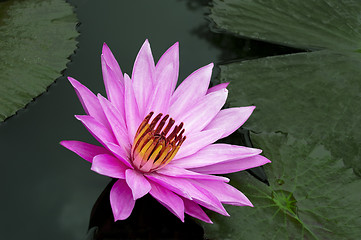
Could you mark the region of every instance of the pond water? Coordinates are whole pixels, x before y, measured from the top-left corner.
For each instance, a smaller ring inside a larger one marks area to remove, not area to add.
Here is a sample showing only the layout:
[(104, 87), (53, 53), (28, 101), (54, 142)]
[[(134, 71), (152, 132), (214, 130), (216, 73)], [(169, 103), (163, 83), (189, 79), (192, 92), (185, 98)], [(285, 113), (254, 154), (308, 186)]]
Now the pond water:
[(156, 60), (170, 46), (176, 41), (180, 41), (180, 81), (194, 70), (211, 62), (218, 64), (227, 61), (288, 53), (296, 50), (254, 41), (237, 39), (227, 35), (211, 32), (208, 27), (209, 23), (205, 17), (208, 1), (144, 0), (128, 1), (105, 1), (71, 0), (80, 22), (78, 29), (80, 33), (78, 47), (62, 77), (58, 79), (47, 91), (26, 107), (0, 125), (0, 140), (2, 164), (2, 172), (1, 176), (4, 188), (1, 199), (1, 239), (49, 239), (58, 240), (93, 239), (92, 232), (87, 236), (88, 226), (99, 226), (104, 234), (97, 239), (123, 239), (118, 236), (136, 237), (141, 232), (151, 231), (153, 235), (141, 235), (157, 239), (157, 233), (174, 238), (202, 238), (202, 230), (190, 219), (186, 220), (187, 224), (179, 225), (173, 223), (174, 231), (168, 228), (166, 224), (175, 219), (164, 208), (150, 198), (137, 202), (134, 217), (127, 222), (118, 225), (119, 231), (114, 231), (106, 199), (100, 199), (90, 220), (92, 208), (99, 196), (112, 179), (91, 172), (89, 163), (59, 145), (60, 140), (73, 139), (95, 143), (90, 134), (72, 115), (84, 113), (73, 89), (64, 76), (73, 76), (96, 93), (105, 94), (101, 74), (100, 55), (103, 42), (106, 42), (113, 52), (124, 72), (131, 73), (133, 62), (140, 47), (145, 39), (149, 39)]

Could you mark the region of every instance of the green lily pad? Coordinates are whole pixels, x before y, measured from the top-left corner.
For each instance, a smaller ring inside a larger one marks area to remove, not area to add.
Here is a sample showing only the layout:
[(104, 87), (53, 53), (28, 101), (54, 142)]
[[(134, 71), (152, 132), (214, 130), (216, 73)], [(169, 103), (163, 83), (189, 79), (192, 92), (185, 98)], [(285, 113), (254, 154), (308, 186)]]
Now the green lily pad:
[(309, 144), (307, 140), (296, 138), (290, 134), (277, 133), (255, 134), (253, 138), (264, 150), (265, 155), (273, 160), (272, 164), (268, 164), (264, 168), (268, 176), (270, 187), (258, 181), (245, 172), (233, 174), (231, 176), (231, 183), (244, 192), (254, 204), (255, 208), (231, 206), (226, 208), (232, 217), (225, 217), (218, 214), (212, 214), (213, 225), (209, 224), (203, 224), (206, 231), (206, 236), (210, 239), (336, 239), (358, 239), (361, 234), (361, 209), (359, 205), (361, 201), (361, 179), (354, 175), (352, 169), (345, 167), (341, 159), (337, 159), (322, 143)]
[(256, 132), (272, 132), (279, 131), (291, 134), (297, 138), (304, 139), (311, 144), (320, 143), (338, 159), (343, 159), (348, 166), (352, 166), (357, 174), (361, 176), (361, 153), (360, 149), (361, 135), (361, 83), (360, 79), (361, 73), (361, 55), (357, 53), (344, 54), (328, 51), (320, 51), (311, 53), (303, 53), (281, 56), (271, 57), (231, 64), (221, 66), (220, 78), (222, 82), (232, 82), (229, 86), (230, 93), (228, 98), (230, 106), (257, 105), (256, 109), (250, 120), (246, 122), (245, 127)]
[(330, 0), (281, 1), (269, 0), (215, 0), (210, 15), (216, 25), (216, 30), (224, 30), (240, 36), (306, 49), (325, 49), (316, 52), (292, 54), (221, 65), (220, 82), (230, 82), (229, 106), (256, 105), (256, 110), (244, 127), (252, 130), (252, 141), (273, 162), (264, 167), (271, 186), (266, 186), (244, 173), (231, 175), (231, 182), (244, 192), (254, 204), (256, 208), (232, 207), (228, 208), (231, 218), (215, 215), (215, 226), (204, 225), (207, 236), (211, 239), (358, 239), (361, 234), (361, 211), (359, 205), (361, 198), (359, 191), (361, 187), (361, 153), (360, 149), (361, 135), (360, 123), (361, 119), (361, 56), (359, 52), (361, 43), (361, 5), (358, 1)]
[(314, 49), (327, 48), (335, 50), (356, 50), (361, 48), (361, 5), (359, 1), (355, 0), (289, 0), (285, 1), (279, 0), (214, 0), (210, 16), (215, 23), (215, 28), (229, 31), (238, 35), (247, 37), (299, 48)]
[(72, 8), (69, 4), (62, 0), (30, 0), (26, 1), (6, 1), (0, 3), (0, 80), (0, 122), (14, 114), (18, 110), (22, 108), (34, 98), (46, 90), (49, 85), (57, 78), (61, 75), (61, 71), (66, 67), (67, 59), (73, 52), (76, 47), (78, 33), (75, 28), (77, 20)]

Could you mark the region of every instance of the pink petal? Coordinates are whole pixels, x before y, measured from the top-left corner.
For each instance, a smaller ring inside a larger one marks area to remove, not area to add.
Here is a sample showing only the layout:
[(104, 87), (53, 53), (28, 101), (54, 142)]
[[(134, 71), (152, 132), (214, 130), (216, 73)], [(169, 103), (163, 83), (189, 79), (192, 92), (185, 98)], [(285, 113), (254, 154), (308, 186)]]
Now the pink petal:
[(150, 194), (175, 215), (183, 222), (184, 222), (184, 205), (182, 199), (178, 196), (167, 189), (158, 184), (154, 182), (150, 182), (151, 186)]
[(151, 50), (148, 40), (146, 40), (142, 46), (138, 54), (134, 64), (132, 75), (134, 93), (139, 109), (140, 117), (143, 118), (149, 113), (145, 112), (150, 96), (153, 91), (153, 85), (155, 82), (154, 78), (155, 76), (155, 68), (154, 61)]
[(228, 83), (222, 83), (212, 87), (208, 89), (207, 94), (223, 89), (227, 88), (228, 84), (229, 86), (229, 81)]
[(163, 187), (168, 189), (177, 194), (185, 198), (192, 199), (188, 193), (186, 189), (180, 188), (176, 185), (171, 184), (173, 183), (170, 179), (170, 182), (167, 181), (167, 177), (156, 173), (149, 173), (144, 175), (146, 177), (153, 182), (155, 182), (159, 184)]
[(221, 109), (225, 103), (228, 95), (228, 89), (221, 89), (221, 90), (209, 94), (203, 97), (191, 108), (184, 110), (183, 115), (178, 117), (176, 122), (184, 122), (185, 133), (187, 134), (201, 131), (217, 114)]
[(219, 139), (222, 135), (224, 131), (223, 129), (213, 129), (209, 130), (192, 133), (186, 136), (187, 137), (186, 139), (181, 146), (174, 159), (178, 159), (191, 155), (195, 153), (201, 149), (213, 143)]
[(114, 107), (112, 103), (105, 98), (98, 94), (98, 99), (109, 122), (112, 130), (116, 138), (119, 145), (121, 146), (126, 150), (130, 150), (131, 146), (131, 143), (129, 142), (128, 131), (126, 128), (126, 125), (124, 120), (119, 112), (117, 108)]
[(223, 174), (236, 172), (256, 167), (266, 164), (271, 162), (271, 161), (264, 157), (260, 155), (256, 155), (256, 156), (238, 159), (226, 162), (223, 162), (206, 166), (203, 167), (193, 168), (190, 170), (197, 172), (207, 174)]
[(235, 131), (241, 126), (243, 125), (245, 121), (249, 118), (255, 108), (254, 106), (248, 106), (250, 107), (230, 108), (221, 110), (204, 129), (204, 130), (208, 130), (217, 128), (219, 129), (223, 129), (224, 131), (221, 137), (222, 138), (226, 137)]
[(215, 196), (223, 203), (232, 205), (243, 206), (249, 206), (253, 207), (252, 203), (249, 200), (244, 194), (232, 186), (226, 183), (218, 181), (200, 180), (196, 179), (198, 180), (190, 180), (194, 185), (199, 186), (209, 191), (210, 192)]
[(199, 69), (194, 72), (185, 79), (178, 87), (174, 93), (171, 98), (170, 115), (175, 119), (182, 115), (185, 110), (193, 106), (196, 101), (201, 97), (205, 95), (207, 91), (211, 77), (213, 65), (212, 63)]
[(75, 115), (75, 117), (83, 123), (83, 124), (94, 137), (105, 146), (105, 142), (111, 142), (115, 144), (116, 140), (112, 132), (102, 124), (100, 123), (94, 118), (90, 116), (86, 115)]
[(132, 192), (134, 201), (135, 200), (142, 197), (148, 193), (151, 189), (151, 186), (147, 179), (143, 176), (144, 175), (136, 170), (129, 169), (125, 171), (126, 181), (128, 185), (131, 188)]
[(101, 58), (103, 77), (107, 95), (109, 99), (114, 105), (118, 110), (121, 115), (118, 117), (123, 117), (124, 115), (124, 81), (123, 76), (119, 68), (120, 75), (119, 75), (108, 65), (107, 64), (104, 55), (102, 55)]
[(183, 198), (182, 201), (183, 199), (185, 209), (185, 213), (186, 213), (191, 216), (201, 220), (208, 223), (213, 223), (207, 215), (198, 204), (190, 200)]
[(130, 168), (133, 168), (130, 163), (128, 159), (129, 158), (128, 153), (125, 149), (120, 146), (116, 144), (116, 140), (112, 132), (111, 132), (107, 129), (101, 124), (97, 122), (94, 118), (85, 115), (81, 116), (77, 115), (76, 118), (80, 120), (86, 127), (93, 136), (107, 148), (120, 160), (127, 166)]
[(131, 190), (126, 183), (125, 180), (119, 179), (113, 186), (110, 193), (110, 202), (114, 217), (115, 221), (127, 219), (130, 215), (133, 209), (135, 204), (135, 200), (133, 198)]
[(70, 77), (68, 77), (68, 79), (74, 88), (83, 107), (86, 113), (94, 118), (106, 127), (110, 129), (110, 127), (108, 122), (97, 98), (89, 89), (76, 80)]
[(105, 142), (106, 147), (121, 161), (128, 167), (132, 169), (133, 169), (133, 167), (129, 160), (130, 154), (125, 149), (120, 146), (110, 142)]
[(66, 148), (72, 151), (84, 159), (90, 162), (92, 162), (94, 157), (97, 155), (102, 154), (109, 153), (109, 151), (103, 147), (98, 146), (83, 142), (77, 141), (61, 141), (60, 144)]
[(135, 134), (142, 120), (140, 117), (137, 103), (135, 97), (131, 80), (127, 74), (124, 75), (125, 91), (125, 103), (124, 101), (125, 109), (126, 121), (128, 129), (128, 132), (129, 142), (133, 142), (134, 140)]
[(229, 179), (225, 177), (219, 176), (210, 175), (204, 174), (200, 174), (196, 172), (190, 171), (182, 168), (174, 167), (168, 165), (158, 170), (157, 171), (158, 174), (160, 174), (168, 176), (184, 178), (199, 179), (212, 180), (216, 180), (220, 181), (229, 182)]
[(174, 160), (168, 164), (171, 166), (174, 166), (182, 168), (197, 168), (206, 166), (218, 163), (224, 163), (230, 161), (239, 159), (246, 158), (260, 154), (262, 150), (240, 146), (235, 145), (223, 144), (212, 144), (202, 149), (196, 153), (190, 156), (180, 159)]
[(102, 175), (108, 176), (114, 178), (124, 179), (125, 177), (125, 173), (126, 169), (128, 169), (120, 160), (111, 155), (107, 154), (101, 154), (94, 157), (91, 169), (92, 170)]
[(191, 195), (195, 202), (205, 207), (222, 215), (226, 216), (230, 216), (224, 208), (220, 201), (219, 202), (218, 198), (213, 195), (214, 194), (205, 189), (194, 185), (199, 191), (201, 193), (197, 196), (195, 196)]
[(109, 48), (106, 43), (103, 44), (102, 53), (102, 60), (104, 60), (106, 64), (110, 67), (117, 77), (120, 83), (122, 84), (123, 82), (123, 75), (118, 63), (114, 56)]
[(179, 45), (180, 44), (176, 43), (165, 52), (157, 64), (155, 71), (155, 77), (154, 88), (153, 92), (150, 97), (149, 103), (146, 112), (148, 113), (152, 111), (156, 113), (160, 113), (167, 114), (169, 106), (171, 96), (177, 83), (179, 67)]
[(171, 86), (172, 92), (172, 94), (176, 86), (178, 78), (179, 66), (179, 43), (177, 42), (169, 48), (161, 57), (158, 62), (155, 69), (156, 77), (157, 81), (159, 81), (159, 77), (162, 73), (166, 67), (166, 66), (170, 64), (173, 65), (174, 71), (172, 76), (170, 77), (173, 77), (167, 80), (171, 82)]
[(146, 177), (166, 188), (178, 194), (183, 197), (187, 198), (196, 202), (201, 205), (206, 207), (223, 215), (229, 216), (219, 200), (211, 193), (205, 189), (198, 186), (194, 186), (188, 179), (181, 178), (169, 177), (156, 173), (148, 174), (147, 173)]
[(162, 74), (158, 80), (155, 84), (154, 92), (150, 95), (149, 101), (149, 105), (146, 106), (146, 108), (145, 112), (148, 113), (152, 111), (156, 113), (156, 114), (161, 113), (166, 114), (168, 113), (169, 105), (169, 101), (172, 91), (171, 86), (171, 82), (166, 80), (173, 78), (172, 77), (173, 74), (174, 76), (174, 66), (172, 65), (167, 65), (163, 70)]

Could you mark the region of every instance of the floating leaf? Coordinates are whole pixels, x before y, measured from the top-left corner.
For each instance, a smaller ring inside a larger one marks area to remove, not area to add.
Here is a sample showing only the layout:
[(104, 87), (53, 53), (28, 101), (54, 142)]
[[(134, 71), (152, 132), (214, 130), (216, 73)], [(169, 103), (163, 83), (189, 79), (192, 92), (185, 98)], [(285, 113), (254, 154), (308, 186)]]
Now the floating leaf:
[(361, 234), (361, 211), (359, 205), (361, 198), (359, 191), (361, 187), (361, 154), (359, 145), (361, 141), (361, 80), (361, 55), (355, 52), (360, 51), (361, 41), (361, 5), (358, 1), (330, 0), (281, 1), (255, 0), (215, 0), (210, 14), (218, 29), (225, 30), (237, 35), (299, 48), (324, 50), (308, 53), (300, 53), (229, 64), (221, 66), (220, 78), (222, 82), (230, 82), (229, 104), (233, 106), (246, 105), (257, 105), (256, 111), (244, 127), (263, 134), (252, 134), (252, 140), (273, 162), (264, 168), (270, 183), (269, 187), (251, 178), (245, 173), (238, 175), (233, 173), (231, 182), (239, 187), (254, 203), (255, 208), (229, 207), (232, 218), (228, 219), (221, 216), (215, 216), (215, 226), (205, 225), (207, 236), (212, 239), (358, 239)]
[(217, 29), (224, 29), (238, 35), (260, 40), (267, 41), (299, 48), (314, 49), (325, 48), (342, 50), (346, 49), (351, 50), (356, 50), (361, 48), (361, 5), (359, 1), (355, 0), (259, 0), (214, 0), (210, 17), (215, 22)]
[(0, 121), (12, 115), (18, 110), (22, 108), (34, 98), (46, 90), (46, 89), (60, 74), (65, 67), (69, 57), (75, 48), (76, 44), (76, 38), (78, 34), (75, 28), (77, 20), (71, 6), (63, 0), (30, 0), (26, 1), (6, 1), (0, 3), (0, 70)]
[(361, 154), (360, 150), (361, 134), (361, 83), (360, 79), (361, 73), (361, 55), (358, 53), (342, 54), (329, 51), (320, 51), (311, 53), (303, 53), (266, 58), (221, 66), (221, 82), (231, 82), (230, 87), (229, 102), (231, 106), (248, 105), (255, 104), (257, 108), (251, 119), (245, 123), (245, 127), (257, 132), (271, 132), (278, 131), (290, 133), (297, 138), (303, 138), (312, 144), (320, 142), (337, 158), (343, 159), (348, 166), (353, 166), (357, 174), (361, 176)]
[(361, 196), (359, 192), (361, 188), (361, 179), (355, 176), (350, 168), (345, 168), (341, 159), (336, 159), (330, 151), (322, 144), (309, 144), (307, 140), (297, 139), (289, 134), (269, 134), (257, 134), (252, 137), (261, 145), (267, 157), (273, 160), (272, 164), (268, 164), (264, 168), (267, 174), (270, 186), (258, 181), (245, 172), (231, 175), (231, 183), (246, 193), (255, 206), (254, 208), (246, 207), (226, 207), (231, 217), (225, 217), (218, 214), (213, 214), (212, 219), (215, 225), (203, 224), (207, 236), (211, 239), (336, 239), (358, 239), (361, 234), (361, 209), (359, 205), (361, 201)]

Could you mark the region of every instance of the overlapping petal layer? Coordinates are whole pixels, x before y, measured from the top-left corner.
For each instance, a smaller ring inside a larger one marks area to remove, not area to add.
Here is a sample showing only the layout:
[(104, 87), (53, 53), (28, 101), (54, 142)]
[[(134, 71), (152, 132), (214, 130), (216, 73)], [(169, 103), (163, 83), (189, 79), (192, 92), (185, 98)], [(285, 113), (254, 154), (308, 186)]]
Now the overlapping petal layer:
[(97, 146), (77, 141), (62, 141), (62, 145), (93, 164), (91, 169), (100, 174), (119, 179), (112, 188), (110, 195), (110, 201), (115, 221), (126, 219), (131, 214), (135, 201), (148, 193), (184, 222), (184, 212), (207, 223), (213, 223), (201, 208), (204, 207), (224, 215), (229, 216), (222, 204), (229, 204), (241, 206), (253, 206), (245, 195), (227, 183), (229, 178), (213, 175), (238, 171), (262, 165), (271, 161), (259, 155), (262, 150), (233, 145), (214, 143), (218, 140), (229, 135), (241, 126), (249, 118), (255, 106), (226, 109), (221, 110), (227, 98), (228, 92), (226, 88), (228, 83), (220, 84), (208, 89), (212, 73), (213, 63), (195, 71), (175, 89), (178, 78), (179, 64), (179, 46), (177, 42), (167, 50), (155, 65), (149, 43), (147, 39), (136, 57), (131, 78), (127, 74), (123, 74), (116, 60), (108, 46), (104, 43), (101, 58), (103, 75), (107, 98), (100, 95), (96, 96), (83, 85), (73, 78), (69, 78), (87, 115), (76, 116), (99, 142), (103, 146)]

